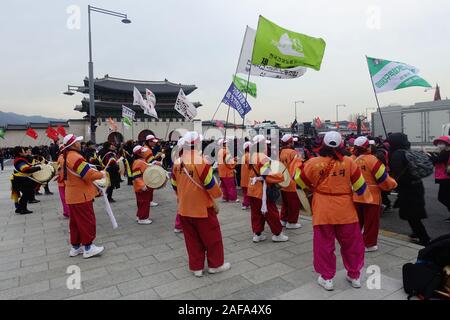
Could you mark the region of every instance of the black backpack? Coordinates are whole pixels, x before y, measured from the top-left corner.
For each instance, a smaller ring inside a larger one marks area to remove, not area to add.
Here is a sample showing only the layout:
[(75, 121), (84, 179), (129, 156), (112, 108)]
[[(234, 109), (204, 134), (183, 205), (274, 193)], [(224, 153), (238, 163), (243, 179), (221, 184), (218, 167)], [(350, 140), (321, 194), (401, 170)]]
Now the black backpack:
[(425, 178), (433, 174), (434, 170), (434, 166), (432, 162), (428, 156), (424, 152), (415, 150), (408, 150), (404, 153), (408, 162), (408, 172), (413, 179), (417, 180)]
[(450, 265), (450, 233), (433, 240), (424, 248), (419, 251), (416, 264), (408, 263), (402, 267), (404, 291), (408, 294), (408, 299), (414, 296), (418, 296), (424, 299), (431, 299), (435, 294), (435, 290), (440, 289), (443, 285), (443, 270), (445, 266)]

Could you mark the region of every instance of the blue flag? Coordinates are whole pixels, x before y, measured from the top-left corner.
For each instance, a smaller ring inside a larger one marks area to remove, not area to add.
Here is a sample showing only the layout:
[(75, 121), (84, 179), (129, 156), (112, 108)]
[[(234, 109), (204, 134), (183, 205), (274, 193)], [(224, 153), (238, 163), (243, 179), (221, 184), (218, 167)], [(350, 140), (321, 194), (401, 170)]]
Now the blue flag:
[(238, 89), (234, 83), (232, 83), (226, 93), (222, 101), (223, 103), (228, 105), (232, 108), (236, 110), (242, 118), (249, 112), (251, 111), (251, 107), (247, 101), (243, 93)]

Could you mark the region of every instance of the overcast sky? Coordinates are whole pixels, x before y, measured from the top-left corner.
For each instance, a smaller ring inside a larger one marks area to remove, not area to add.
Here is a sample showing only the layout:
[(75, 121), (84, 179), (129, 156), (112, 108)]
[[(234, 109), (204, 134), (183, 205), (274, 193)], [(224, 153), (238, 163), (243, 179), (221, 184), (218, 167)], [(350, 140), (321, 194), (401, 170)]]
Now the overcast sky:
[[(290, 123), (294, 117), (294, 100), (305, 100), (304, 104), (298, 104), (299, 121), (308, 121), (317, 116), (335, 121), (335, 104), (346, 104), (347, 108), (340, 110), (340, 119), (376, 106), (364, 55), (404, 62), (419, 68), (422, 76), (433, 85), (439, 84), (443, 98), (450, 95), (450, 2), (446, 0), (373, 1), (353, 0), (341, 1), (307, 0), (188, 0), (147, 1), (143, 0), (42, 1), (2, 0), (2, 18), (0, 22), (0, 110), (30, 115), (40, 115), (64, 118), (78, 118), (83, 115), (72, 109), (80, 102), (82, 95), (66, 96), (62, 94), (69, 84), (80, 85), (88, 72), (87, 4), (127, 13), (132, 21), (130, 25), (121, 24), (118, 18), (94, 13), (93, 24), (94, 73), (97, 78), (107, 74), (116, 77), (145, 80), (169, 80), (176, 83), (195, 84), (199, 88), (188, 98), (203, 103), (198, 116), (204, 120), (210, 119), (229, 85), (236, 66), (246, 25), (256, 28), (259, 14), (290, 30), (325, 39), (327, 44), (320, 72), (311, 69), (301, 78), (289, 80), (251, 77), (258, 87), (258, 99), (248, 98), (253, 109), (248, 116), (251, 120), (272, 119), (282, 125)], [(408, 88), (399, 91), (379, 94), (381, 105), (393, 103), (406, 104), (432, 100), (434, 91), (424, 92), (424, 88)], [(81, 10), (80, 30), (67, 28), (67, 22), (71, 15), (66, 12), (70, 5), (78, 5)], [(226, 108), (222, 105), (218, 114), (219, 119), (226, 118)]]

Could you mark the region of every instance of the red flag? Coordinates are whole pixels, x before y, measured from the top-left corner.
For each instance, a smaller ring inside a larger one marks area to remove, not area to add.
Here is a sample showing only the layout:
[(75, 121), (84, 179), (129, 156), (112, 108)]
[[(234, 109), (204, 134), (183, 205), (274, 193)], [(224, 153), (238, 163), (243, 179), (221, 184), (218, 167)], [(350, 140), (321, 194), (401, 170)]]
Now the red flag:
[(357, 130), (357, 126), (356, 123), (352, 122), (351, 121), (348, 125), (348, 130)]
[(219, 120), (216, 120), (216, 126), (219, 128), (224, 128), (224, 124)]
[(67, 134), (64, 128), (60, 125), (59, 124), (56, 130), (58, 133), (59, 134), (63, 137), (65, 137)]
[(367, 132), (368, 130), (363, 120), (361, 123), (361, 129), (363, 132)]
[(36, 140), (38, 136), (37, 132), (33, 129), (32, 128), (28, 128), (26, 132), (26, 135), (30, 136), (32, 139)]
[(336, 122), (336, 128), (339, 129), (340, 127), (340, 126), (339, 122)]
[(322, 123), (320, 119), (320, 117), (316, 117), (318, 118), (315, 118), (314, 124), (316, 128), (321, 128), (322, 124)]
[(58, 140), (58, 135), (59, 135), (57, 131), (50, 126), (49, 126), (46, 131), (47, 137), (48, 137), (53, 140), (55, 141)]

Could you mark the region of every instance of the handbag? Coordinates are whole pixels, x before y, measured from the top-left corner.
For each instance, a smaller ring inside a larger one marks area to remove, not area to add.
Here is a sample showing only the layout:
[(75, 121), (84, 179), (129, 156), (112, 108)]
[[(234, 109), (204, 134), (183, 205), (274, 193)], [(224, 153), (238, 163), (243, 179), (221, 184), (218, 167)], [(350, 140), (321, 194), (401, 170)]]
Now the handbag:
[[(280, 198), (281, 194), (279, 186), (275, 184), (267, 184), (266, 193), (267, 197), (270, 202), (276, 202)], [(260, 176), (256, 170), (253, 165), (250, 165), (257, 177), (261, 177)]]

